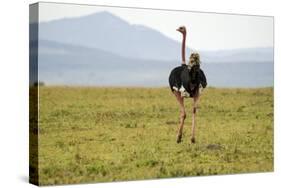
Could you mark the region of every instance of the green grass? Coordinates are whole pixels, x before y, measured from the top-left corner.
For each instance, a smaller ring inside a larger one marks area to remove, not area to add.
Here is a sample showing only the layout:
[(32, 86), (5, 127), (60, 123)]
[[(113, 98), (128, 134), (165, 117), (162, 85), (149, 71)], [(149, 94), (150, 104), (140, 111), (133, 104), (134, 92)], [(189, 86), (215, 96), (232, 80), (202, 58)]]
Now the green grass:
[(40, 185), (129, 180), (191, 176), (273, 171), (273, 88), (253, 89), (227, 89), (207, 88), (201, 98), (197, 115), (196, 144), (190, 144), (191, 120), (191, 99), (185, 99), (187, 114), (184, 130), (183, 143), (176, 144), (176, 134), (179, 121), (179, 108), (175, 98), (168, 88), (111, 88), (77, 87), (40, 87), (39, 152), (39, 181)]

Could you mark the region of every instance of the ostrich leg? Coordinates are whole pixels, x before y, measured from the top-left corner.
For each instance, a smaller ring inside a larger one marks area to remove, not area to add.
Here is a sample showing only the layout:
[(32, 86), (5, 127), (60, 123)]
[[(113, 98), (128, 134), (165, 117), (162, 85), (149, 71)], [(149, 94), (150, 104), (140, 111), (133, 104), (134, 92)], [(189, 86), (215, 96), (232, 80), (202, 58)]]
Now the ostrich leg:
[(184, 121), (186, 117), (186, 114), (184, 104), (184, 99), (179, 92), (174, 92), (175, 95), (179, 103), (180, 107), (180, 124), (178, 130), (177, 139), (177, 143), (180, 143), (182, 140), (183, 129)]
[(193, 101), (194, 99), (193, 103), (193, 107), (192, 120), (192, 129), (191, 142), (194, 143), (195, 143), (195, 126), (196, 122), (195, 120), (197, 107), (199, 99), (198, 91), (196, 96), (194, 96)]

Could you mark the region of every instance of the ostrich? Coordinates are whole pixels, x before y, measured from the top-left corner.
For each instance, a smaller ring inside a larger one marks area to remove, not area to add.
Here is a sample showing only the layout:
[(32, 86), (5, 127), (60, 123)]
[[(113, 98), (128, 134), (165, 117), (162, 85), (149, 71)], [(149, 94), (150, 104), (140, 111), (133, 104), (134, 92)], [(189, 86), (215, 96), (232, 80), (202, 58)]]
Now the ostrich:
[(200, 57), (198, 53), (192, 53), (190, 56), (188, 65), (186, 64), (185, 55), (186, 28), (183, 25), (176, 30), (183, 35), (181, 52), (182, 56), (182, 64), (171, 71), (169, 78), (169, 83), (171, 90), (175, 96), (179, 104), (180, 108), (180, 124), (178, 129), (177, 138), (177, 143), (180, 143), (182, 140), (183, 128), (184, 122), (186, 118), (186, 113), (184, 103), (184, 97), (190, 96), (193, 100), (192, 115), (192, 123), (191, 142), (195, 144), (195, 117), (200, 95), (200, 89), (201, 87), (205, 88), (207, 84), (206, 78), (203, 71), (200, 68), (199, 61), (200, 63)]

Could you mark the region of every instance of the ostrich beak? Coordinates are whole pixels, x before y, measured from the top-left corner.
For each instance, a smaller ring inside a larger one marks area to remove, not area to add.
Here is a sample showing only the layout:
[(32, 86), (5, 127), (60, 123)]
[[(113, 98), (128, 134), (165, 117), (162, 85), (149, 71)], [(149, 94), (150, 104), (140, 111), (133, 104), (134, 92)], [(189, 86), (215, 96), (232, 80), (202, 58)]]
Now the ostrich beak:
[(180, 31), (180, 28), (179, 28), (177, 29), (176, 30), (176, 31)]

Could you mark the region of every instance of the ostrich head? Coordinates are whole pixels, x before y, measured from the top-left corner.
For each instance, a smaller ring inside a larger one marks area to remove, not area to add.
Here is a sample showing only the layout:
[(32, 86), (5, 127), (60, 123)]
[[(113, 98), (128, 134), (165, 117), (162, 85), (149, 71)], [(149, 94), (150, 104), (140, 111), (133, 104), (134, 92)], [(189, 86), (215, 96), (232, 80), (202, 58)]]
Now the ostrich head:
[(186, 30), (185, 26), (181, 26), (176, 30), (183, 34), (186, 34)]

